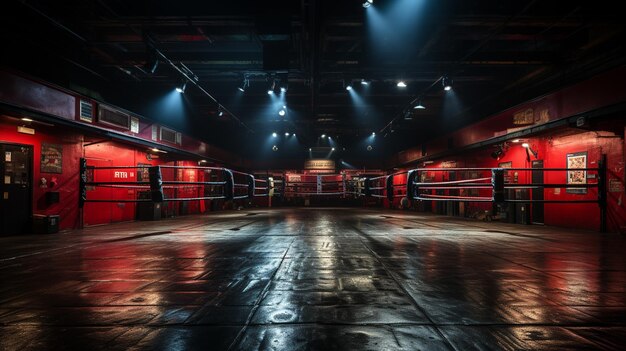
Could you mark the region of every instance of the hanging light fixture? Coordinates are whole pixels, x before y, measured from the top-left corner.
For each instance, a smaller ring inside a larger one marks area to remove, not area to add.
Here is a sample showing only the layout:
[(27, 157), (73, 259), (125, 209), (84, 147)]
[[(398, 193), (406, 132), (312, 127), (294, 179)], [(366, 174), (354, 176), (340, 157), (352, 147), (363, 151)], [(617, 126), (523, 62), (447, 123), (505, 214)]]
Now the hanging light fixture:
[(422, 99), (420, 99), (422, 98), (418, 99), (417, 104), (412, 108), (417, 109), (426, 109), (426, 108), (422, 103)]
[(238, 87), (238, 90), (242, 92), (245, 92), (246, 88), (249, 87), (249, 81), (246, 76), (244, 78), (241, 83)]
[(187, 83), (186, 81), (180, 86), (176, 87), (176, 91), (181, 94), (184, 93), (186, 88)]
[(442, 84), (445, 91), (449, 91), (452, 90), (452, 81), (449, 77), (445, 76), (442, 79)]

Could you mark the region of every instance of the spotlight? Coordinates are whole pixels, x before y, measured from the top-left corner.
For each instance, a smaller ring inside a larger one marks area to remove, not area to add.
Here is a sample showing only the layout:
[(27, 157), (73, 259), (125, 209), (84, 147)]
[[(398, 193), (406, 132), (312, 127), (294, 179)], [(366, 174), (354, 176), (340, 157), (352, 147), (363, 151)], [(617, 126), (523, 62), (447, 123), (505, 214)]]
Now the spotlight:
[(312, 148), (309, 148), (309, 151), (312, 151)]
[(268, 95), (272, 95), (274, 93), (275, 85), (275, 80), (272, 80), (268, 88), (267, 93)]
[(397, 87), (403, 88), (407, 87), (407, 86), (405, 82), (401, 80), (401, 82), (400, 80), (397, 84)]
[(527, 157), (527, 161), (530, 162), (530, 155), (532, 154), (536, 160), (538, 157), (538, 151), (532, 149), (532, 147), (527, 143), (523, 143), (522, 145), (526, 150)]
[(374, 136), (377, 134), (374, 132), (373, 131), (371, 135)]
[(296, 137), (296, 133), (291, 134), (294, 136), (292, 137)]
[(268, 89), (267, 92), (268, 95), (272, 95), (273, 94), (273, 90)]
[(427, 108), (423, 105), (421, 100), (418, 100), (418, 103), (412, 108), (417, 109), (425, 109)]
[(322, 133), (321, 138), (325, 138), (326, 136), (327, 135), (323, 134)]
[(278, 146), (277, 145), (273, 145), (272, 150), (273, 151), (275, 152), (278, 151)]
[(287, 138), (290, 134), (289, 132), (285, 132), (284, 134)]
[(272, 135), (272, 137), (275, 137), (273, 138), (277, 137), (277, 133), (275, 132), (273, 132)]
[(332, 146), (331, 151), (335, 151), (335, 148), (333, 147)]
[(491, 157), (497, 160), (498, 160), (502, 157), (504, 153), (502, 149), (500, 148), (491, 153)]
[(368, 145), (366, 149), (368, 150), (366, 151), (372, 151), (373, 147), (370, 145)]
[(515, 139), (511, 141), (514, 143), (519, 143), (520, 141), (520, 139)]
[(369, 81), (368, 81), (364, 79), (361, 80), (361, 85), (369, 85)]
[(372, 4), (368, 1), (370, 0), (363, 2), (362, 6), (365, 8), (369, 8), (371, 5)]
[(278, 113), (280, 117), (281, 116), (285, 116), (286, 112), (285, 109), (280, 109)]
[(187, 82), (185, 82), (181, 85), (183, 86), (176, 87), (176, 91), (181, 94), (185, 92)]
[(249, 85), (249, 80), (245, 78), (241, 81), (243, 82), (238, 86), (238, 90), (242, 92), (245, 92), (245, 90)]
[(345, 89), (348, 91), (352, 90), (352, 86), (350, 85), (351, 84), (347, 85)]
[(149, 47), (148, 49), (146, 63), (144, 67), (150, 74), (154, 74), (156, 71), (158, 67), (159, 63), (158, 57), (156, 51), (153, 47)]
[(224, 115), (224, 113), (221, 105), (218, 105), (218, 110), (217, 115), (220, 117)]
[(22, 121), (27, 122), (33, 122), (33, 120), (29, 118), (23, 117), (25, 118), (21, 118)]
[(442, 83), (445, 91), (450, 91), (452, 88), (452, 80), (448, 77), (443, 77), (442, 79)]

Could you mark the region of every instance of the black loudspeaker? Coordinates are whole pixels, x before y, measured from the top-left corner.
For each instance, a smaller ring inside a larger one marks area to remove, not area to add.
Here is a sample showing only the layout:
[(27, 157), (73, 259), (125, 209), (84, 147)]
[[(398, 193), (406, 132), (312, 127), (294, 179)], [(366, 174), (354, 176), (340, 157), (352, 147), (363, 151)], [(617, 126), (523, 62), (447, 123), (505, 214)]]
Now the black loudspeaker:
[(263, 41), (263, 69), (266, 70), (276, 71), (279, 70), (289, 70), (289, 42), (286, 40), (277, 40), (275, 41)]

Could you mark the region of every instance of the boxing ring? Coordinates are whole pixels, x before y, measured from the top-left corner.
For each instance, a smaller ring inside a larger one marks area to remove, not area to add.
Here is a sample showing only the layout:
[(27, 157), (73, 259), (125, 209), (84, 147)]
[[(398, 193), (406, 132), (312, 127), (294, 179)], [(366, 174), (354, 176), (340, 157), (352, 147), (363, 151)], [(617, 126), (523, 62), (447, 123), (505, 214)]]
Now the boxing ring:
[[(595, 168), (418, 168), (377, 176), (363, 176), (342, 174), (306, 174), (288, 173), (280, 177), (256, 177), (252, 174), (221, 167), (179, 166), (112, 166), (102, 167), (88, 166), (85, 159), (80, 160), (80, 209), (88, 202), (182, 202), (212, 200), (251, 200), (255, 198), (274, 197), (296, 198), (301, 197), (334, 198), (377, 198), (392, 202), (397, 199), (404, 201), (431, 202), (491, 203), (494, 209), (497, 204), (518, 203), (570, 204), (583, 203), (595, 203), (599, 205), (601, 220), (601, 231), (606, 231), (607, 183), (606, 159), (604, 157)], [(545, 172), (560, 180), (567, 178), (571, 172), (583, 172), (594, 175), (584, 178), (590, 180), (583, 184), (561, 181), (536, 183), (529, 181), (522, 183), (513, 180), (513, 172)], [(517, 199), (511, 196), (511, 192), (523, 190), (535, 190), (542, 191), (546, 189), (578, 189), (585, 189), (580, 199), (540, 198)], [(149, 191), (149, 197), (126, 199), (89, 198), (87, 188), (102, 187)], [(96, 173), (102, 171), (115, 171), (130, 170), (147, 174), (147, 180), (127, 181), (99, 181)], [(173, 180), (163, 180), (163, 171), (195, 170), (199, 177), (196, 181)], [(202, 189), (194, 196), (176, 196), (183, 189)]]

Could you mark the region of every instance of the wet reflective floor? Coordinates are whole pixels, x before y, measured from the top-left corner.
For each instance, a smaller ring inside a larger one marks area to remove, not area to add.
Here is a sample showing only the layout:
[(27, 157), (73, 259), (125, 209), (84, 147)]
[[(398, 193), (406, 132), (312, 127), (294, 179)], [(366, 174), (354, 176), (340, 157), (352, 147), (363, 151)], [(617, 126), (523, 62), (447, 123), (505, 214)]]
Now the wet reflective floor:
[(138, 222), (99, 227), (63, 234), (0, 238), (0, 350), (78, 349), (87, 350), (406, 350), (589, 350), (593, 349), (620, 350), (626, 345), (626, 240), (624, 236), (553, 228), (468, 221), (406, 212), (387, 212), (351, 209), (290, 209), (229, 212), (152, 222)]

